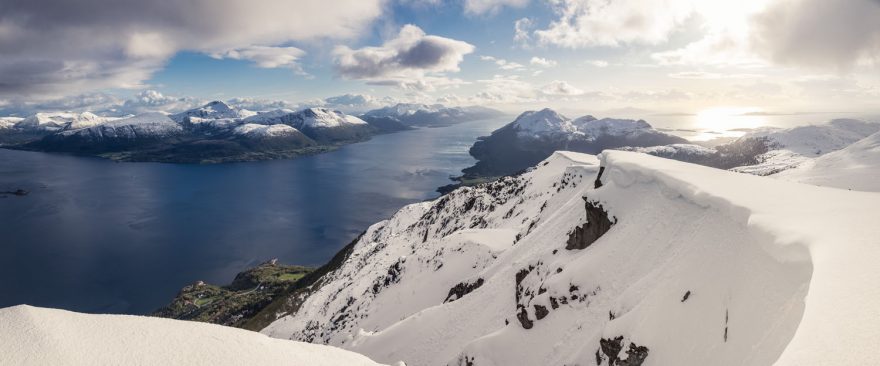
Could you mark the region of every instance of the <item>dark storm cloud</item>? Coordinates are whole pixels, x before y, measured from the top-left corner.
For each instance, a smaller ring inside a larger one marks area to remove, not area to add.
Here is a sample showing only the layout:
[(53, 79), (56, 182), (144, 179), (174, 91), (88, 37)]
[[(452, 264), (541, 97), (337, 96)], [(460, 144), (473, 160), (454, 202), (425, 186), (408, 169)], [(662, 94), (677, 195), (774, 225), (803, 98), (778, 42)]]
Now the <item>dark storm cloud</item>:
[(802, 0), (798, 1), (782, 1), (777, 3), (755, 19), (756, 30), (753, 36), (758, 51), (779, 63), (823, 67), (831, 66), (846, 69), (859, 62), (880, 62), (880, 0)]
[[(174, 54), (181, 50), (216, 53), (258, 45), (265, 46), (324, 37), (340, 38), (354, 36), (382, 12), (382, 0), (337, 0), (333, 11), (327, 11), (323, 0), (286, 1), (282, 0), (170, 0), (148, 1), (122, 0), (5, 0), (0, 3), (0, 95), (16, 95), (42, 93), (55, 94), (69, 94), (95, 88), (138, 86)], [(266, 61), (266, 52), (260, 52), (261, 65), (275, 65)]]

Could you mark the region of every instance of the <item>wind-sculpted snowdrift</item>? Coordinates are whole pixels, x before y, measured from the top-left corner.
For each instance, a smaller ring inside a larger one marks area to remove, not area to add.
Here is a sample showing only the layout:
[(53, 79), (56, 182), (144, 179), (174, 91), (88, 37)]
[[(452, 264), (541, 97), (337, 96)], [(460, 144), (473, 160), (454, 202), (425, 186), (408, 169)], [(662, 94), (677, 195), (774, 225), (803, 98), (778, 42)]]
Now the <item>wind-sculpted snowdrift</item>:
[(405, 361), (407, 365), (772, 365), (878, 364), (880, 357), (873, 349), (880, 340), (876, 309), (880, 306), (880, 241), (880, 195), (817, 187), (730, 172), (630, 152), (608, 151), (599, 158), (560, 151), (524, 174), (477, 186), (461, 188), (435, 201), (406, 206), (390, 219), (373, 225), (355, 244), (342, 265), (314, 285), (308, 298), (297, 298), (298, 305), (262, 331), (271, 336), (333, 345), (360, 352), (379, 362)]
[(9, 365), (278, 365), (305, 366), (379, 366), (364, 356), (331, 347), (273, 339), (252, 332), (212, 324), (138, 316), (81, 314), (67, 311), (26, 306), (25, 305), (0, 309), (0, 364)]

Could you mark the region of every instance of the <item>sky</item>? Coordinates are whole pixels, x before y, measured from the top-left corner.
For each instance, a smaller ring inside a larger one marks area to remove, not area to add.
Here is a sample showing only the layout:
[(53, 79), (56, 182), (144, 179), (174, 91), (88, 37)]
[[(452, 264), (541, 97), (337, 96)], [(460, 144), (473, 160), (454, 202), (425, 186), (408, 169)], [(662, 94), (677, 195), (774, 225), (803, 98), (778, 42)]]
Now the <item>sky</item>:
[(0, 0), (0, 115), (24, 115), (38, 111), (97, 111), (108, 114), (138, 113), (149, 110), (177, 111), (211, 100), (223, 100), (252, 110), (319, 105), (350, 111), (359, 111), (399, 102), (440, 103), (450, 105), (483, 105), (512, 112), (549, 107), (576, 114), (694, 114), (723, 111), (746, 114), (880, 113), (880, 0), (286, 0), (79, 0)]

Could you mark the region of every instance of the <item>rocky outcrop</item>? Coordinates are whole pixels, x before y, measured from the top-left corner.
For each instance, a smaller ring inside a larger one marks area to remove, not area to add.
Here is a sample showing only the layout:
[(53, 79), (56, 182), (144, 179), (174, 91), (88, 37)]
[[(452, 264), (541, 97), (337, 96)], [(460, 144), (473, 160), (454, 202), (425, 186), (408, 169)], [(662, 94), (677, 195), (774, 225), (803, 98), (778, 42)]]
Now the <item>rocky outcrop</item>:
[(613, 221), (608, 217), (608, 213), (603, 209), (601, 204), (589, 200), (584, 198), (585, 202), (586, 218), (586, 222), (572, 231), (566, 243), (565, 249), (570, 250), (577, 250), (584, 249), (588, 247), (608, 231), (616, 221), (616, 217)]
[(461, 298), (483, 285), (484, 281), (482, 278), (478, 278), (475, 282), (463, 282), (458, 284), (449, 290), (449, 292), (444, 302), (451, 302)]
[(648, 356), (649, 349), (644, 346), (639, 346), (634, 343), (630, 343), (624, 354), (620, 353), (624, 351), (624, 336), (619, 336), (612, 339), (600, 339), (600, 348), (596, 352), (596, 363), (601, 366), (605, 365), (610, 366), (638, 366), (642, 365)]

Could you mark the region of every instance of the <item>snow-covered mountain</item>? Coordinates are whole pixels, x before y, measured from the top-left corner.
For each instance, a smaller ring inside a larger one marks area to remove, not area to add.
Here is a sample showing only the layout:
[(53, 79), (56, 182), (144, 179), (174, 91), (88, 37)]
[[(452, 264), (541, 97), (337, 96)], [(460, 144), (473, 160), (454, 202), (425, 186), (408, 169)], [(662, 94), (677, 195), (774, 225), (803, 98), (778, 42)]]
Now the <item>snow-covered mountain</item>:
[(366, 122), (357, 117), (345, 114), (341, 112), (323, 108), (308, 108), (297, 112), (282, 109), (258, 114), (244, 119), (245, 123), (264, 124), (284, 124), (297, 129), (316, 141), (326, 143), (363, 139), (370, 136), (373, 132), (373, 128)]
[(169, 116), (159, 113), (147, 113), (132, 117), (120, 119), (100, 117), (90, 113), (41, 113), (22, 119), (4, 118), (0, 124), (0, 143), (7, 147), (35, 150), (94, 154), (121, 160), (206, 163), (210, 162), (241, 161), (284, 158), (327, 151), (343, 144), (365, 140), (381, 130), (356, 117), (324, 108), (309, 108), (298, 111), (283, 109), (259, 113), (232, 107), (220, 101), (214, 101), (203, 106)]
[(78, 113), (62, 112), (56, 112), (52, 113), (37, 113), (23, 119), (16, 123), (15, 127), (23, 130), (42, 131), (53, 132), (74, 129), (93, 127), (115, 119), (116, 118), (101, 117), (89, 112)]
[(368, 111), (359, 117), (371, 123), (390, 125), (394, 123), (406, 127), (444, 126), (456, 123), (478, 120), (500, 116), (501, 112), (488, 108), (475, 106), (461, 107), (446, 107), (440, 104), (431, 105), (414, 103), (401, 103), (394, 105)]
[(269, 338), (253, 332), (211, 324), (138, 316), (81, 314), (67, 311), (26, 306), (25, 305), (0, 309), (0, 363), (7, 365), (245, 365), (336, 366), (340, 365), (373, 366), (378, 364), (361, 355), (331, 347)]
[(591, 116), (585, 116), (572, 120), (549, 108), (537, 111), (528, 111), (521, 114), (512, 122), (492, 132), (490, 136), (480, 137), (470, 150), (470, 154), (479, 161), (473, 166), (463, 170), (465, 179), (500, 176), (511, 174), (531, 166), (551, 155), (554, 151), (565, 150), (596, 154), (606, 149), (624, 147), (641, 147), (688, 143), (685, 139), (659, 131), (643, 120), (614, 119), (610, 118), (597, 119)]
[(764, 141), (767, 146), (767, 152), (756, 157), (757, 164), (735, 168), (736, 171), (760, 175), (769, 175), (794, 168), (804, 163), (828, 153), (842, 149), (880, 130), (880, 123), (875, 123), (852, 119), (836, 119), (824, 124), (801, 126), (787, 129), (769, 128), (762, 128), (751, 132), (742, 137), (738, 141), (759, 139)]
[(302, 134), (298, 130), (290, 126), (282, 124), (265, 125), (257, 124), (249, 124), (238, 125), (233, 131), (235, 134), (262, 138), (271, 137), (289, 136), (291, 135)]
[(289, 148), (300, 148), (314, 146), (319, 144), (297, 129), (293, 127), (283, 124), (276, 124), (266, 125), (247, 123), (236, 127), (233, 132), (241, 143), (247, 146), (251, 146), (255, 149)]
[(765, 176), (777, 174), (810, 163), (815, 159), (827, 154), (844, 148), (880, 130), (880, 123), (876, 123), (850, 119), (837, 119), (824, 124), (802, 126), (786, 129), (768, 127), (756, 129), (731, 142), (710, 148), (689, 144), (679, 144), (664, 146), (630, 148), (622, 148), (623, 150), (640, 152), (662, 157), (751, 174)]
[(777, 178), (822, 186), (834, 187), (854, 190), (880, 192), (880, 131), (840, 150), (829, 153), (808, 161), (793, 169), (787, 170), (772, 176)]
[(880, 251), (876, 238), (880, 236), (880, 195), (819, 187), (725, 171), (632, 152), (607, 151), (599, 157), (559, 151), (526, 173), (477, 186), (461, 188), (436, 200), (407, 206), (389, 219), (372, 226), (333, 260), (336, 267), (306, 290), (296, 292), (269, 312), (278, 319), (262, 332), (274, 337), (322, 343), (357, 351), (381, 363), (402, 360), (408, 365), (791, 365), (878, 364), (880, 356), (871, 350), (880, 340), (876, 331)]
[(191, 120), (198, 124), (199, 119), (205, 120), (226, 119), (235, 119), (247, 117), (255, 114), (247, 110), (234, 108), (221, 101), (212, 101), (206, 105), (169, 116), (174, 120), (180, 123)]
[(165, 115), (160, 113), (146, 113), (136, 116), (102, 123), (92, 127), (67, 130), (47, 136), (33, 145), (47, 151), (93, 152), (120, 150), (169, 140), (182, 136), (185, 132), (182, 126)]
[(0, 130), (9, 129), (13, 129), (17, 123), (24, 119), (23, 118), (17, 117), (0, 117)]
[(559, 136), (563, 138), (571, 138), (578, 133), (578, 129), (571, 120), (565, 117), (553, 110), (546, 108), (539, 111), (528, 111), (521, 114), (508, 126), (516, 131), (519, 137), (535, 138), (552, 137)]

